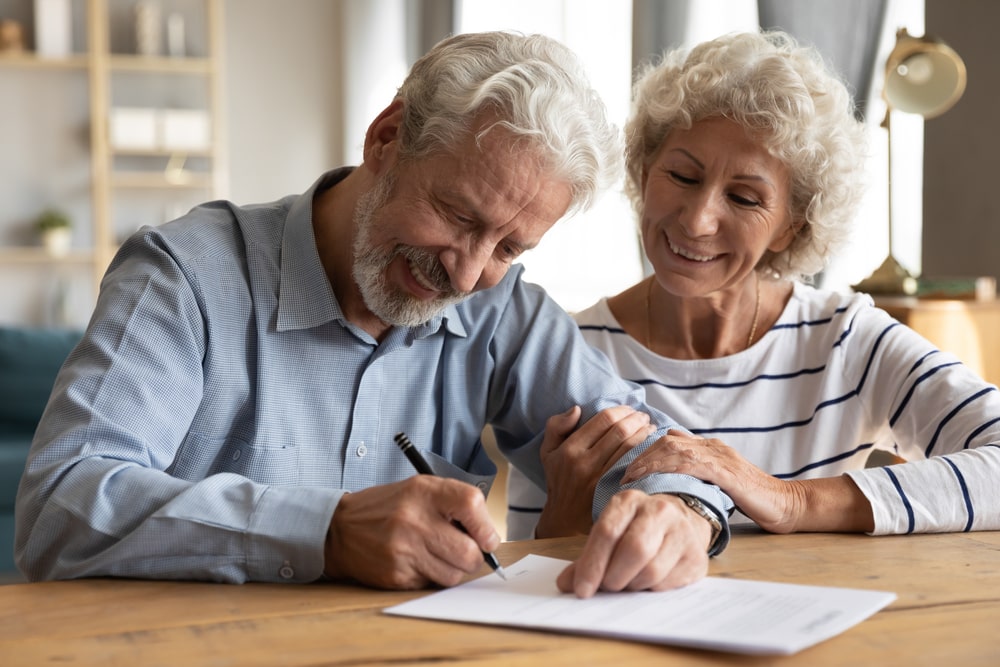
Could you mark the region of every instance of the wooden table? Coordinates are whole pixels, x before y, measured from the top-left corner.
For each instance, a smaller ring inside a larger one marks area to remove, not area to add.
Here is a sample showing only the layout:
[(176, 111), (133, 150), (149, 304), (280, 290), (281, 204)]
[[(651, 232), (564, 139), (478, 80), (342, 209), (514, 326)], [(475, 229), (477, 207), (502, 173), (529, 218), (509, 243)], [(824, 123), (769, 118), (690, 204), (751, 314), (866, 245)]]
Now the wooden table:
[[(860, 535), (805, 534), (785, 536), (737, 532), (729, 549), (712, 563), (711, 575), (887, 590), (899, 594), (894, 604), (839, 636), (789, 657), (752, 657), (611, 640), (387, 616), (379, 610), (426, 593), (388, 592), (338, 585), (223, 584), (96, 580), (0, 586), (0, 663), (6, 667), (53, 664), (147, 666), (251, 665), (290, 667), (301, 665), (401, 665), (443, 663), (449, 665), (658, 665), (920, 665), (1000, 665), (1000, 532), (874, 538)], [(507, 564), (529, 552), (572, 559), (582, 545), (578, 538), (503, 544), (497, 555)]]

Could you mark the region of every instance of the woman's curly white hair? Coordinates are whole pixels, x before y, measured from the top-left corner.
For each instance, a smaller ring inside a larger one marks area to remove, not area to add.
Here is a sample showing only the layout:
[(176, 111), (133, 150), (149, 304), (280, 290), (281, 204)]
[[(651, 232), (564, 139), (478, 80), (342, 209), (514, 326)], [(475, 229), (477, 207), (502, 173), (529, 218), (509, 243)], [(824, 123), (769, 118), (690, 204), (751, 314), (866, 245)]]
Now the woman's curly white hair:
[(817, 50), (799, 45), (791, 36), (779, 31), (731, 34), (700, 44), (688, 53), (678, 50), (665, 53), (660, 61), (646, 66), (634, 84), (632, 117), (626, 127), (627, 192), (640, 215), (643, 180), (651, 162), (673, 128), (689, 129), (694, 122), (711, 117), (724, 117), (735, 121), (759, 138), (771, 153), (788, 167), (791, 177), (791, 218), (801, 224), (792, 243), (781, 253), (766, 253), (757, 268), (775, 277), (808, 280), (825, 266), (828, 259), (846, 240), (863, 192), (864, 164), (867, 149), (863, 124), (855, 118), (853, 101), (844, 83), (824, 62)]

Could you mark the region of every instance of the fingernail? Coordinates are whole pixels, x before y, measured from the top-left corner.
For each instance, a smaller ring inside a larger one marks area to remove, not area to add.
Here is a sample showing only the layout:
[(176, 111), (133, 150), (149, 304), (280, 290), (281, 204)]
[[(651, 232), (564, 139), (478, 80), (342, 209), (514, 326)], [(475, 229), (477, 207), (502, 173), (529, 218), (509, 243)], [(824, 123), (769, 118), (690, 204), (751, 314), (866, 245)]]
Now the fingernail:
[(630, 469), (629, 473), (626, 475), (629, 479), (631, 481), (638, 478), (642, 476), (646, 473), (647, 468), (645, 465), (641, 465)]

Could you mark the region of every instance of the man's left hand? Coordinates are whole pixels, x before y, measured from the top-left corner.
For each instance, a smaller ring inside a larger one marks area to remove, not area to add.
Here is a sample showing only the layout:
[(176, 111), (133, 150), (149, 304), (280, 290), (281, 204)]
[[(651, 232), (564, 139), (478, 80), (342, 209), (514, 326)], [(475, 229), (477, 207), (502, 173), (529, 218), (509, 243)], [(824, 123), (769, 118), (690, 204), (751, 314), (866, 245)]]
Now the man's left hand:
[(624, 490), (613, 496), (592, 529), (580, 557), (560, 574), (556, 582), (561, 591), (574, 593), (581, 598), (591, 597), (599, 590), (613, 591), (632, 590), (665, 590), (684, 586), (703, 578), (708, 572), (708, 548), (712, 532), (710, 524), (675, 495), (659, 494), (649, 495), (639, 490)]

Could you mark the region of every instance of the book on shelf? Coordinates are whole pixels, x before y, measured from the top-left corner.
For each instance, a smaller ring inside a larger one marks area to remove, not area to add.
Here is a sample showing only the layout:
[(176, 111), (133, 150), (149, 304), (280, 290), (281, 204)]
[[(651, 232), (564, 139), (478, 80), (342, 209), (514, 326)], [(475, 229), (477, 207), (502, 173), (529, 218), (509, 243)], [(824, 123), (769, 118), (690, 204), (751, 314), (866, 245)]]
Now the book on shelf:
[(926, 299), (952, 299), (982, 301), (991, 301), (996, 299), (996, 279), (991, 276), (967, 277), (930, 277), (922, 276), (917, 279), (917, 290), (915, 296)]

